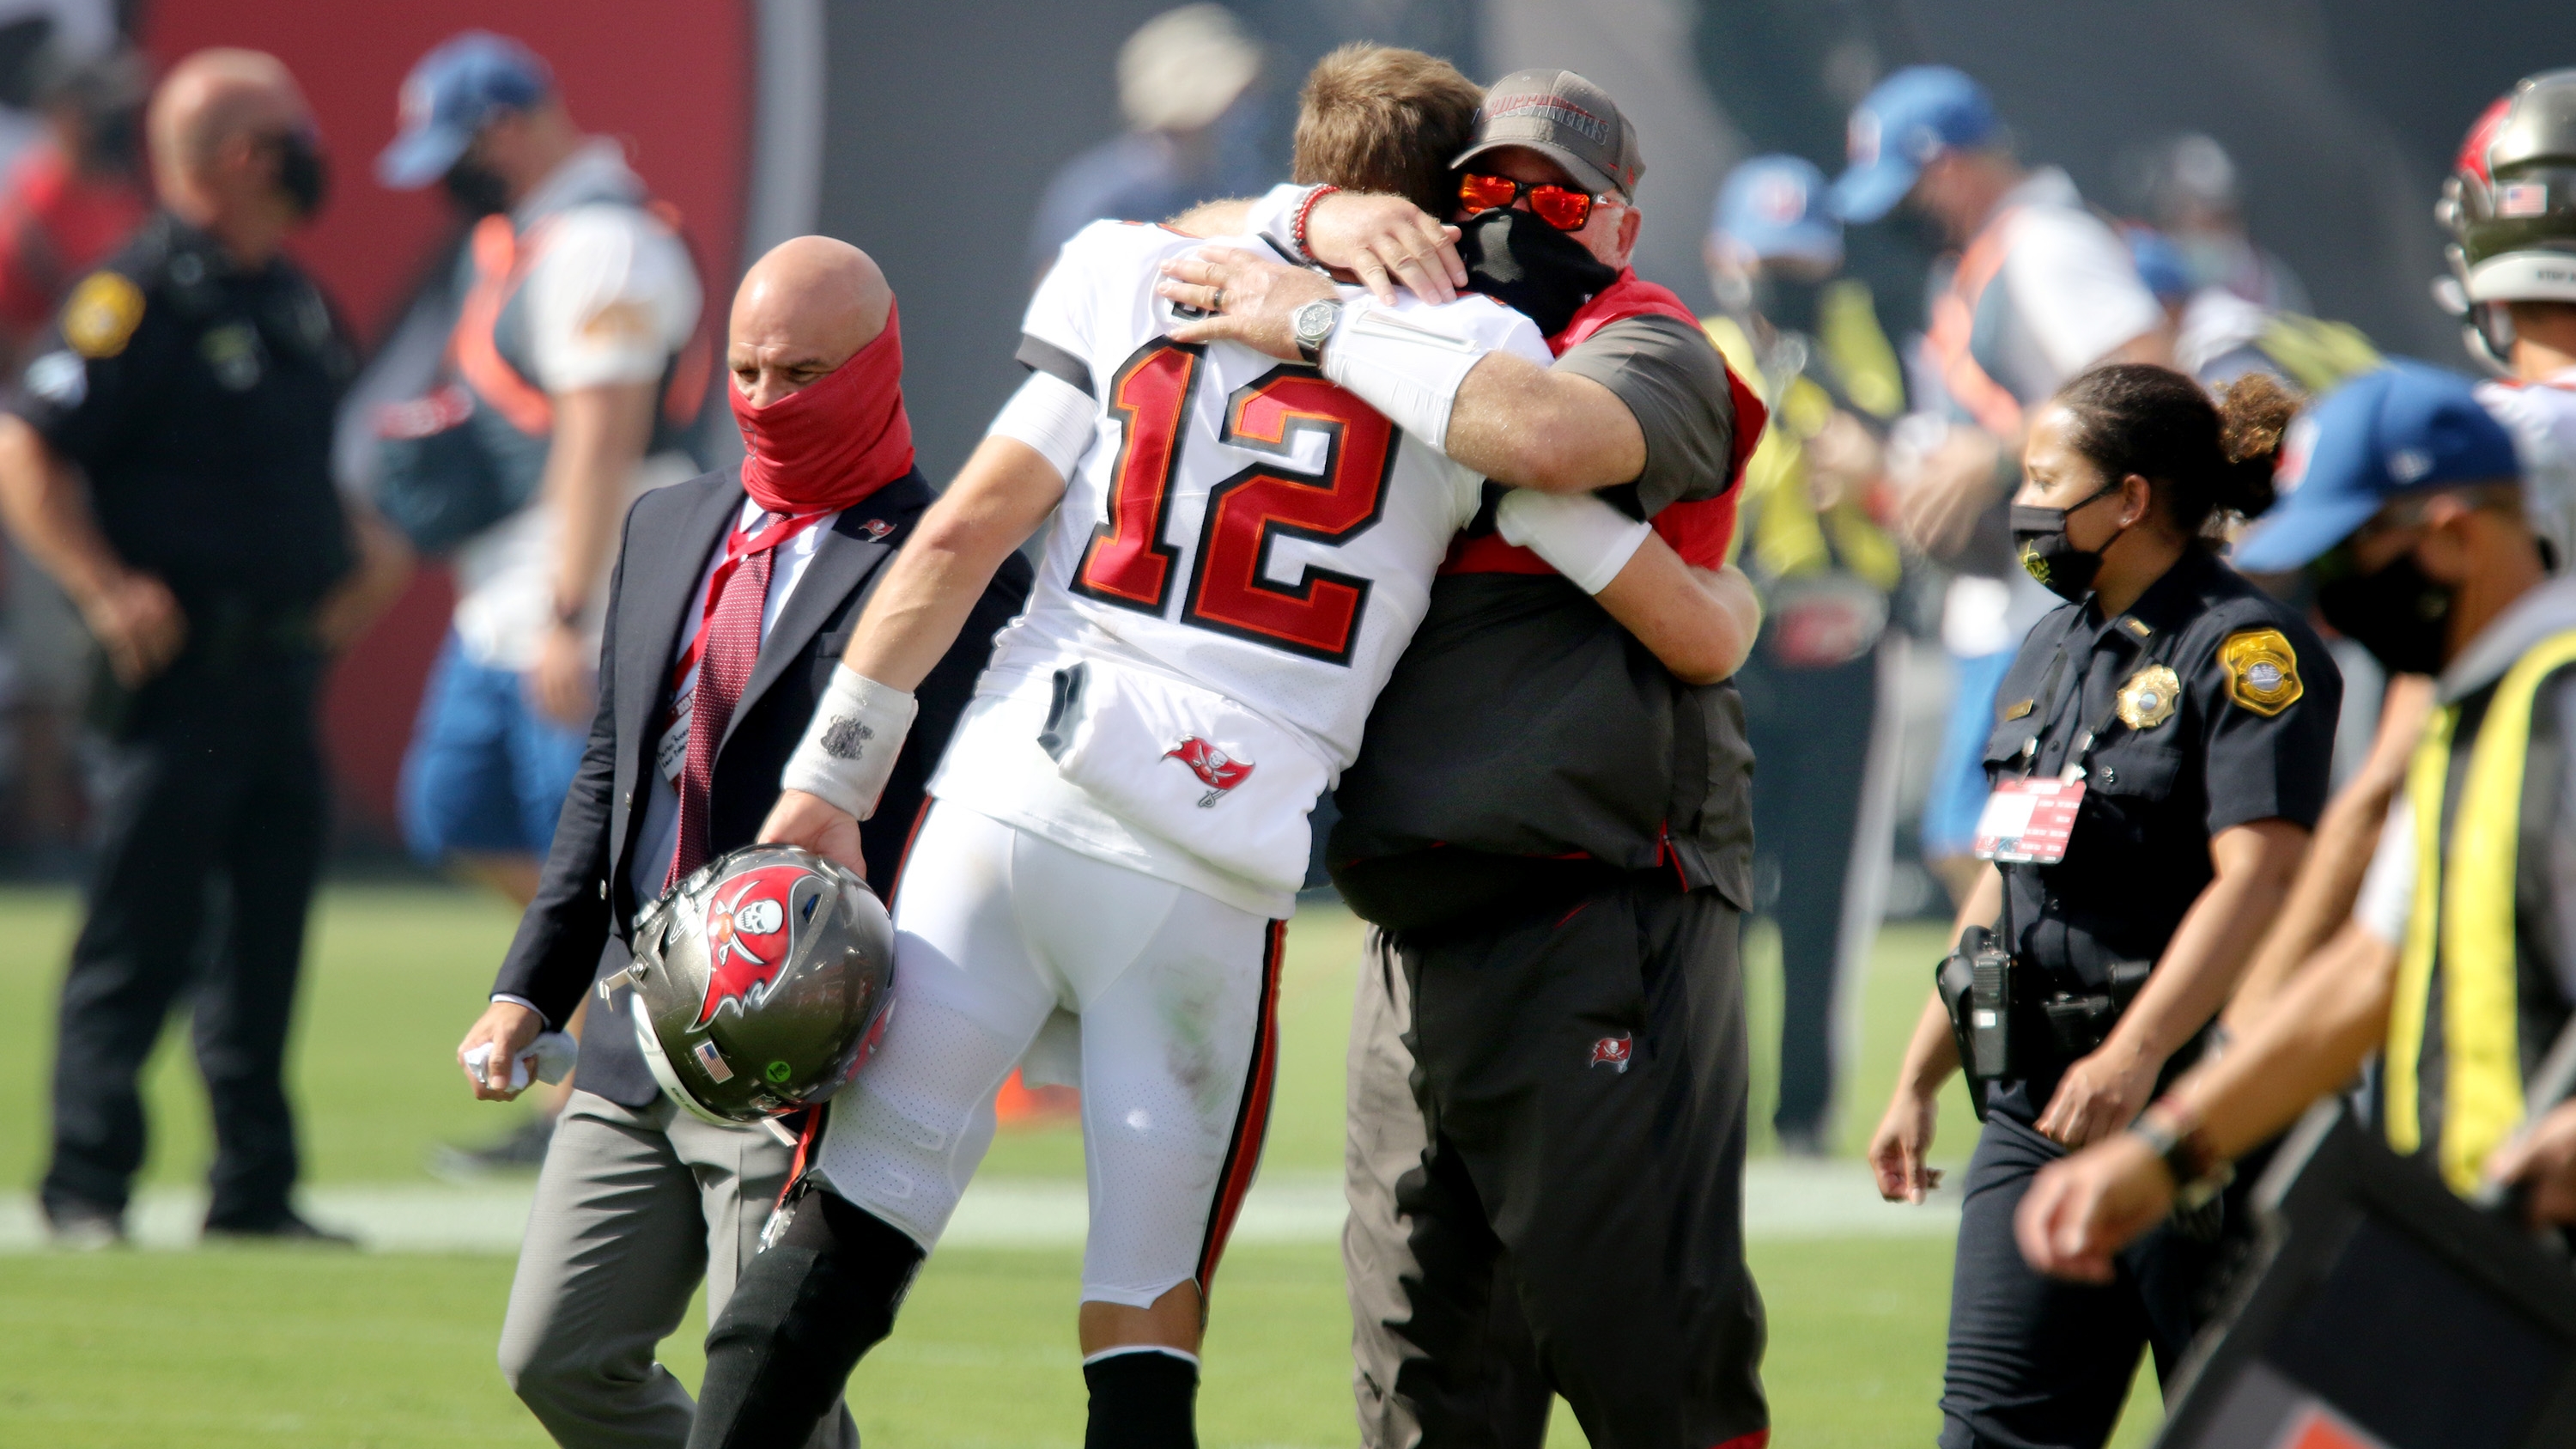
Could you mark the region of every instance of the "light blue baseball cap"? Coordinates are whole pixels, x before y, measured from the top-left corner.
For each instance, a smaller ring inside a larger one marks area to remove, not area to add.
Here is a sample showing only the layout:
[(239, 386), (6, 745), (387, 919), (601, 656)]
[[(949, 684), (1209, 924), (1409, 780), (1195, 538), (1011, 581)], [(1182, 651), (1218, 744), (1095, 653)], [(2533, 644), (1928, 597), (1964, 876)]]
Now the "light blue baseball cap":
[(545, 61), (519, 42), (478, 29), (454, 36), (429, 52), (412, 68), (401, 89), (402, 130), (377, 158), (377, 177), (387, 187), (400, 190), (419, 189), (441, 179), (471, 145), (479, 129), (498, 111), (531, 109), (555, 92), (553, 78)]
[(1904, 199), (1927, 164), (1946, 150), (1981, 146), (1997, 139), (2004, 129), (1985, 90), (1963, 72), (1945, 66), (1923, 65), (1904, 68), (1881, 80), (1853, 111), (1847, 128), (1848, 167), (1833, 186), (1832, 209), (1845, 222), (1866, 224), (1880, 219)]
[(1797, 258), (1838, 267), (1844, 253), (1840, 224), (1826, 208), (1827, 181), (1817, 166), (1793, 155), (1765, 155), (1741, 163), (1724, 181), (1713, 212), (1712, 231), (1727, 244), (1753, 259)]
[(2514, 481), (2521, 472), (2512, 437), (2478, 400), (2468, 380), (2425, 364), (2399, 360), (2344, 382), (2295, 419), (2286, 437), (2276, 482), (2281, 497), (2238, 543), (2231, 558), (2237, 568), (2251, 573), (2282, 573), (2303, 567), (2348, 538), (2393, 498), (2474, 483)]

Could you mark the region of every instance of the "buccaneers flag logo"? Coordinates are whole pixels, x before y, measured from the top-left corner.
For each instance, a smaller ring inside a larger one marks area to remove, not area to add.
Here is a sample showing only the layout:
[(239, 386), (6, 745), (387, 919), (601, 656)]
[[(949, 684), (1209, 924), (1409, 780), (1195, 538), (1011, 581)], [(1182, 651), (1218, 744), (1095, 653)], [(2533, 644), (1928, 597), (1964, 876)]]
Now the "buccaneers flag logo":
[(757, 1005), (786, 963), (792, 950), (793, 911), (809, 916), (824, 884), (800, 866), (780, 865), (759, 868), (728, 879), (718, 887), (706, 910), (705, 935), (710, 965), (708, 993), (692, 1029), (707, 1026), (725, 1001)]
[(1633, 1054), (1633, 1043), (1631, 1034), (1624, 1033), (1615, 1037), (1603, 1037), (1594, 1042), (1587, 1067), (1608, 1064), (1614, 1066), (1616, 1073), (1623, 1074), (1627, 1071)]
[(1229, 757), (1222, 749), (1201, 737), (1191, 736), (1184, 738), (1161, 758), (1181, 760), (1209, 789), (1197, 802), (1200, 808), (1211, 808), (1253, 772), (1254, 764)]

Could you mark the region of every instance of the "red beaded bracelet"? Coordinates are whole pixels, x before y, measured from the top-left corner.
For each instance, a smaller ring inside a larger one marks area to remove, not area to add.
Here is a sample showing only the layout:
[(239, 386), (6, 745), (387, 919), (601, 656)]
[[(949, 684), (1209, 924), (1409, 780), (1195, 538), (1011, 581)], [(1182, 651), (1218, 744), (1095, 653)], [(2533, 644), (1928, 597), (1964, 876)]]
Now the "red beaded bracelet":
[(1311, 190), (1297, 211), (1292, 230), (1292, 239), (1296, 252), (1310, 264), (1321, 265), (1308, 243), (1308, 226), (1312, 211), (1318, 202), (1328, 195), (1338, 192), (1342, 188), (1331, 184), (1321, 184)]

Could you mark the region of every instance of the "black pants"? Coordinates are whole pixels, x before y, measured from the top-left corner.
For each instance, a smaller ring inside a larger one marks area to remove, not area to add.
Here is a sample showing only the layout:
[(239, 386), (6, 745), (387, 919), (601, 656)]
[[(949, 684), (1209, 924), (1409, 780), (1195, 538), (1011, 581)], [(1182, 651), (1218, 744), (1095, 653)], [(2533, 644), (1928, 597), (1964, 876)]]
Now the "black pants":
[(2152, 1346), (2160, 1379), (2169, 1376), (2205, 1318), (2217, 1274), (2240, 1250), (2244, 1182), (2186, 1227), (2168, 1222), (2118, 1256), (2116, 1281), (2098, 1287), (2046, 1278), (2027, 1266), (2014, 1240), (2013, 1216), (2037, 1171), (2066, 1152), (2027, 1123), (1998, 1109), (1990, 1115), (1969, 1166), (1957, 1243), (1942, 1408), (1941, 1449), (2093, 1449), (2106, 1441), (2116, 1424), (2143, 1345)]
[(1793, 669), (1763, 660), (1759, 652), (1737, 676), (1746, 707), (1748, 736), (1756, 759), (1753, 804), (1763, 911), (1776, 922), (1780, 936), (1784, 989), (1775, 1127), (1784, 1137), (1812, 1139), (1828, 1126), (1834, 1084), (1833, 1011), (1842, 946), (1842, 923), (1876, 709), (1877, 659), (1874, 653), (1831, 668)]
[(1548, 1385), (1569, 1401), (1591, 1442), (1602, 1449), (1708, 1449), (1765, 1431), (1769, 1418), (1758, 1375), (1765, 1333), (1762, 1305), (1743, 1259), (1741, 1185), (1747, 1091), (1738, 912), (1712, 893), (1679, 894), (1668, 876), (1627, 877), (1490, 927), (1408, 935), (1395, 943), (1412, 993), (1416, 1092), (1428, 1137), (1421, 1167), (1396, 1186), (1420, 1277), (1404, 1284), (1412, 1312), (1399, 1331), (1411, 1348), (1392, 1385), (1414, 1410), (1426, 1449), (1490, 1442), (1486, 1385), (1448, 1381), (1489, 1359), (1499, 1292), (1513, 1294)]
[(196, 1057), (209, 1092), (217, 1149), (210, 1179), (209, 1227), (259, 1228), (285, 1215), (298, 1164), (294, 1127), (281, 1076), (312, 893), (327, 827), (327, 796), (313, 719), (318, 665), (309, 656), (261, 654), (219, 670), (189, 655), (135, 699), (115, 739), (102, 741), (96, 856), (88, 888), (88, 912), (64, 982), (53, 1084), (53, 1155), (41, 1189), (47, 1207), (122, 1210), (146, 1144), (137, 1075), (183, 991), (192, 1006)]

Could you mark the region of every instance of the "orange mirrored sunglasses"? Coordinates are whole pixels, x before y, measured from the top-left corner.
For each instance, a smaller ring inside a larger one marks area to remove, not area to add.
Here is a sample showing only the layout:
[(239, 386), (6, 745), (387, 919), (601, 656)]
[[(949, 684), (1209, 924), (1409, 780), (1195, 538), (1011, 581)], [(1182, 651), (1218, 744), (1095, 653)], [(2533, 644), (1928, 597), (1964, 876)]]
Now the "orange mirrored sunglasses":
[(1521, 196), (1528, 196), (1531, 211), (1547, 224), (1562, 231), (1578, 231), (1587, 224), (1596, 200), (1592, 194), (1555, 184), (1528, 183), (1497, 175), (1469, 172), (1461, 175), (1459, 190), (1460, 202), (1473, 213), (1511, 207)]

